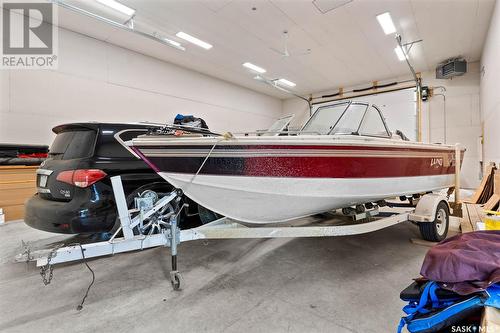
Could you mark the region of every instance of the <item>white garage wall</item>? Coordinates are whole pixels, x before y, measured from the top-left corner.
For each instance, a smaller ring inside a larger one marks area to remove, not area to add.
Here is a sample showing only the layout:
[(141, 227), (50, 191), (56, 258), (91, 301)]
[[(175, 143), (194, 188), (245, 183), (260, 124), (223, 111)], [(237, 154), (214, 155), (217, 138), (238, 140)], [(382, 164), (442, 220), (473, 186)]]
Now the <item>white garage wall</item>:
[(497, 1), (493, 14), (481, 60), (482, 70), (480, 83), (481, 103), (481, 118), (484, 125), (484, 156), (485, 166), (489, 162), (493, 162), (500, 163), (500, 92), (498, 82), (500, 75), (500, 6)]
[[(478, 186), (480, 178), (480, 169), (479, 160), (480, 152), (478, 144), (481, 133), (479, 100), (479, 63), (469, 63), (468, 73), (463, 76), (454, 78), (450, 80), (436, 80), (434, 72), (422, 72), (423, 84), (431, 87), (442, 86), (446, 87), (447, 143), (451, 144), (458, 143), (462, 144), (467, 148), (461, 174), (462, 187), (467, 188), (474, 188)], [(415, 97), (407, 92), (396, 92), (363, 97), (358, 99), (379, 105), (386, 116), (391, 130), (400, 129), (410, 134), (416, 120), (412, 113), (415, 103)], [(423, 103), (422, 122), (422, 136), (424, 142), (429, 142), (429, 133), (431, 143), (444, 143), (444, 107), (442, 97), (437, 96)], [(293, 98), (283, 101), (283, 114), (296, 114), (294, 125), (297, 126), (304, 123), (308, 117), (308, 110), (306, 102)], [(429, 130), (429, 111), (430, 115), (430, 133)], [(393, 80), (400, 80), (403, 78), (397, 78)]]
[[(462, 188), (476, 188), (479, 184), (481, 177), (481, 167), (479, 163), (481, 153), (480, 148), (481, 125), (480, 116), (479, 77), (479, 62), (468, 63), (468, 71), (465, 75), (448, 80), (435, 79), (435, 72), (429, 72), (423, 73), (423, 84), (431, 87), (444, 86), (446, 98), (446, 143), (451, 144), (459, 143), (467, 148), (461, 171)], [(430, 115), (430, 141), (434, 143), (444, 143), (444, 102), (442, 96), (435, 96), (423, 104), (422, 125), (423, 125), (422, 134), (424, 141), (429, 142), (429, 113)], [(439, 89), (435, 89), (435, 93), (440, 93)]]
[(59, 33), (59, 70), (0, 70), (0, 142), (13, 143), (34, 143), (49, 144), (52, 140), (51, 128), (57, 124), (79, 121), (115, 121), (120, 122), (135, 121), (172, 122), (176, 113), (191, 114), (204, 118), (211, 129), (221, 131), (228, 131), (265, 129), (281, 114), (282, 108), (281, 100), (150, 57), (60, 28)]

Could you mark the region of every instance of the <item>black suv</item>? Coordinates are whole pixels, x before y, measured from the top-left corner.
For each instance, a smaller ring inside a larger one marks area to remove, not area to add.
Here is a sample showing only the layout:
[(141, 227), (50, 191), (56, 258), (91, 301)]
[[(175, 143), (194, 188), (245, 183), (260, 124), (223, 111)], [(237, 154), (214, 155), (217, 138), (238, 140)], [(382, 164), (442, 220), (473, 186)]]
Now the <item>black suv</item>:
[(127, 132), (126, 135), (132, 137), (145, 133), (152, 125), (148, 124), (88, 123), (74, 123), (62, 125), (53, 128), (53, 132), (57, 135), (49, 150), (48, 157), (37, 171), (37, 194), (27, 201), (24, 221), (32, 227), (47, 231), (61, 233), (95, 233), (112, 231), (118, 222), (116, 209), (110, 177), (121, 174), (125, 193), (130, 198), (138, 189), (153, 188), (167, 192), (171, 187), (141, 160), (135, 157), (116, 140), (114, 135), (125, 129), (133, 129), (138, 131)]

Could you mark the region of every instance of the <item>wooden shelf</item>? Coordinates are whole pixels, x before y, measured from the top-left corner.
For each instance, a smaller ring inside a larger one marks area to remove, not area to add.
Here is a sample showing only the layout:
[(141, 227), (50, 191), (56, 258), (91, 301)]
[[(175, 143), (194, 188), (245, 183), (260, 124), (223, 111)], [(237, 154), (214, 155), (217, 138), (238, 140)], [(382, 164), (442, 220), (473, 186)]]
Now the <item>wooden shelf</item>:
[(36, 193), (36, 170), (39, 166), (0, 166), (0, 208), (2, 208), (4, 212), (6, 221), (18, 220), (24, 218), (24, 202)]

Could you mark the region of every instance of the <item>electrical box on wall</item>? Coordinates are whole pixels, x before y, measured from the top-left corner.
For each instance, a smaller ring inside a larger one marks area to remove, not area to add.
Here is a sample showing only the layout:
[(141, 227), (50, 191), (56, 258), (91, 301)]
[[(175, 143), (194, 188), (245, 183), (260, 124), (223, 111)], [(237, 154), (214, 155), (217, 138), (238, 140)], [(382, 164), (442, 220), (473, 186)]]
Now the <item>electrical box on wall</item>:
[(422, 86), (421, 89), (421, 98), (423, 102), (427, 101), (430, 96), (429, 86)]
[(467, 61), (463, 59), (455, 58), (446, 61), (440, 64), (436, 68), (436, 79), (449, 79), (456, 76), (461, 76), (467, 72)]

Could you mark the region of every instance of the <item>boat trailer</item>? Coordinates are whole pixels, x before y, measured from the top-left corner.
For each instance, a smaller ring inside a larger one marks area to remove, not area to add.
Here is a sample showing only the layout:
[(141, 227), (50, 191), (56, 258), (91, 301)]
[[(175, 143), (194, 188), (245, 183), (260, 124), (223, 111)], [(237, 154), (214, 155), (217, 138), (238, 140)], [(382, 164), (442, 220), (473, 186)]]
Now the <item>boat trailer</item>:
[[(135, 209), (129, 209), (120, 176), (113, 176), (111, 180), (121, 226), (108, 241), (72, 245), (42, 250), (33, 251), (25, 244), (24, 252), (16, 256), (16, 261), (21, 262), (36, 261), (36, 266), (40, 267), (42, 273), (49, 271), (51, 276), (53, 265), (69, 262), (162, 246), (170, 248), (171, 260), (170, 280), (174, 290), (180, 289), (182, 280), (177, 265), (177, 248), (180, 243), (203, 239), (270, 238), (319, 237), (344, 236), (367, 233), (375, 231), (408, 221), (415, 223), (435, 223), (439, 203), (445, 202), (448, 208), (446, 215), (449, 211), (446, 195), (431, 193), (421, 197), (415, 209), (380, 218), (379, 205), (374, 205), (370, 210), (360, 211), (352, 209), (350, 223), (340, 222), (338, 218), (327, 214), (323, 217), (309, 217), (289, 223), (262, 226), (252, 226), (224, 217), (195, 228), (181, 230), (178, 225), (178, 217), (184, 207), (180, 203), (183, 192), (178, 189), (166, 194), (161, 198), (148, 196), (135, 199)], [(146, 223), (159, 215), (163, 228), (158, 229), (158, 233), (149, 233), (134, 235)], [(447, 214), (442, 222), (447, 224), (449, 220)], [(124, 237), (116, 237), (121, 230)]]

